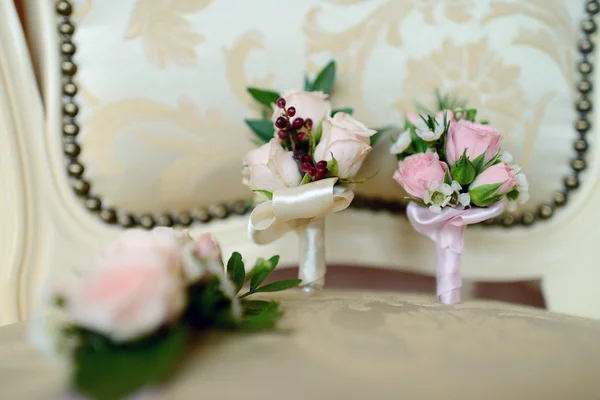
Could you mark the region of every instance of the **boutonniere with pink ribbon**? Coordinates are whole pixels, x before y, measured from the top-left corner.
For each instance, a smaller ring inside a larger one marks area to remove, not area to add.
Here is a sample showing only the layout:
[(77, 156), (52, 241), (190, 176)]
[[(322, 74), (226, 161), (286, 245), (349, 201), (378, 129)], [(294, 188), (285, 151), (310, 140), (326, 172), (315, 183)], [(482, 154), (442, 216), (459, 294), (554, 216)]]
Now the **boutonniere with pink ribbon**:
[(512, 207), (516, 201), (523, 203), (529, 198), (527, 178), (509, 153), (502, 150), (501, 145), (502, 135), (486, 121), (476, 121), (477, 110), (461, 108), (447, 109), (439, 98), (440, 112), (420, 115), (408, 112), (404, 131), (395, 141), (389, 150), (398, 157), (399, 163), (393, 177), (408, 194), (410, 202), (407, 208), (407, 216), (414, 229), (434, 241), (437, 254), (436, 276), (437, 280), (437, 296), (443, 304), (454, 304), (460, 301), (461, 276), (460, 271), (460, 257), (463, 251), (464, 233), (467, 225), (475, 224), (497, 216), (503, 212), (505, 198)]
[[(277, 301), (252, 300), (247, 297), (256, 293), (281, 291), (296, 286), (301, 282), (297, 279), (263, 283), (277, 265), (279, 256), (259, 260), (247, 274), (240, 253), (233, 253), (225, 266), (222, 259), (220, 247), (209, 233), (192, 239), (186, 231), (180, 232), (161, 227), (151, 231), (127, 230), (96, 259), (72, 277), (55, 285), (50, 302), (36, 310), (30, 324), (30, 335), (35, 345), (47, 354), (64, 356), (70, 362), (72, 373), (70, 398), (97, 400), (136, 398), (153, 398), (160, 393), (159, 385), (172, 376), (194, 343), (208, 330), (243, 332), (274, 328), (283, 311)], [(239, 292), (247, 285), (245, 293)]]
[(251, 214), (248, 229), (251, 240), (258, 244), (271, 243), (289, 231), (298, 232), (300, 243), (299, 277), (302, 281), (303, 291), (310, 293), (324, 286), (326, 271), (324, 225), (326, 216), (346, 209), (354, 199), (353, 185), (366, 181), (356, 177), (378, 133), (352, 117), (352, 109), (333, 110), (329, 97), (335, 77), (335, 63), (331, 62), (311, 81), (305, 78), (305, 90), (292, 90), (282, 93), (248, 87), (248, 92), (272, 115), (271, 119), (247, 120), (247, 124), (264, 144), (248, 153), (243, 160), (243, 182), (255, 192), (261, 201)]

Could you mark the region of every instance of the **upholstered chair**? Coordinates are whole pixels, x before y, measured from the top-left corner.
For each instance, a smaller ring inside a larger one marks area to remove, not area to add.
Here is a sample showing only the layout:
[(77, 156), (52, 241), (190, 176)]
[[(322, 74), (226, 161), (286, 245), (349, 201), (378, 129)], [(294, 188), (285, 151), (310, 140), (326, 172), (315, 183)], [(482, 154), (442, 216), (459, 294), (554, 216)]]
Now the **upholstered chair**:
[[(240, 177), (241, 157), (255, 145), (243, 120), (259, 113), (245, 89), (249, 85), (281, 90), (301, 87), (304, 72), (314, 73), (332, 58), (338, 62), (338, 77), (332, 97), (335, 106), (354, 106), (356, 117), (375, 127), (402, 123), (404, 112), (414, 110), (414, 103), (432, 104), (435, 88), (464, 98), (504, 133), (506, 147), (522, 165), (530, 181), (531, 201), (517, 210), (468, 229), (462, 267), (463, 277), (487, 282), (540, 279), (547, 304), (551, 311), (600, 318), (600, 301), (598, 256), (600, 187), (592, 112), (594, 101), (594, 62), (597, 2), (484, 0), (434, 1), (305, 0), (301, 2), (180, 0), (86, 0), (58, 1), (27, 0), (23, 2), (26, 41), (11, 4), (2, 3), (1, 40), (0, 111), (2, 115), (0, 241), (3, 256), (1, 302), (3, 324), (28, 317), (36, 296), (53, 276), (83, 264), (126, 227), (189, 226), (194, 233), (213, 231), (228, 252), (238, 250), (250, 258), (280, 253), (283, 267), (296, 265), (297, 240), (292, 233), (266, 247), (255, 246), (246, 236), (251, 194)], [(374, 179), (360, 186), (351, 208), (326, 219), (328, 263), (434, 273), (435, 255), (431, 242), (412, 231), (404, 215), (404, 192), (390, 179), (397, 162), (388, 152), (389, 137), (383, 137), (363, 170), (366, 175), (379, 170)]]

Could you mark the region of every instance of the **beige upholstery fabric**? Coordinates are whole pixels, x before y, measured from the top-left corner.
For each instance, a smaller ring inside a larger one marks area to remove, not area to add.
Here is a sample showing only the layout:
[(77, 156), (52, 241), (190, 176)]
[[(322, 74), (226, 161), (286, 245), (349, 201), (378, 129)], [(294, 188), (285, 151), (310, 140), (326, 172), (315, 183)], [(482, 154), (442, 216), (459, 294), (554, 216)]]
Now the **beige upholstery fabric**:
[[(302, 400), (307, 399), (497, 399), (502, 400), (561, 399), (597, 399), (600, 392), (598, 373), (600, 369), (600, 322), (489, 302), (470, 302), (454, 307), (438, 305), (428, 296), (325, 291), (312, 299), (297, 293), (281, 294), (287, 313), (282, 324), (284, 332), (220, 337), (214, 335), (197, 347), (183, 371), (166, 389), (167, 399), (181, 400), (194, 399)], [(51, 399), (61, 393), (66, 373), (37, 354), (24, 342), (25, 325), (18, 324), (0, 328), (0, 386), (3, 399)]]
[[(585, 9), (581, 2), (569, 0), (444, 0), (361, 1), (351, 0), (306, 0), (282, 4), (276, 0), (253, 1), (177, 0), (82, 0), (74, 2), (75, 12), (77, 54), (81, 136), (86, 174), (106, 203), (135, 213), (189, 210), (194, 207), (251, 197), (248, 189), (240, 183), (240, 159), (252, 147), (251, 134), (242, 119), (260, 116), (245, 88), (250, 85), (281, 90), (301, 87), (304, 70), (314, 72), (332, 58), (339, 62), (339, 79), (333, 94), (334, 105), (355, 107), (357, 117), (374, 127), (401, 123), (402, 113), (414, 109), (414, 100), (430, 106), (435, 88), (458, 94), (480, 109), (480, 117), (488, 119), (506, 135), (505, 145), (523, 166), (531, 183), (532, 204), (548, 200), (567, 172), (574, 132), (573, 87), (575, 79), (577, 28)], [(396, 198), (405, 196), (391, 178), (396, 161), (388, 153), (389, 140), (385, 137), (376, 148), (370, 163), (363, 168), (366, 175), (380, 171), (372, 181), (358, 188), (359, 192)]]

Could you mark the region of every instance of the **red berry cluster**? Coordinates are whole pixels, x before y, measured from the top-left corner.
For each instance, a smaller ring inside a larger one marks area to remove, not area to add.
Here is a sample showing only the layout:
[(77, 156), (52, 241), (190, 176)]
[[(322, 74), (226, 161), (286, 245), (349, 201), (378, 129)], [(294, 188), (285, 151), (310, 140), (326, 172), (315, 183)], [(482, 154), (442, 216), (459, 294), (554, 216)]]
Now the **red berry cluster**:
[(286, 108), (286, 102), (284, 98), (279, 98), (276, 103), (278, 108), (282, 109), (283, 113), (276, 119), (275, 126), (279, 129), (277, 135), (285, 147), (289, 147), (292, 151), (301, 171), (307, 174), (314, 180), (319, 180), (325, 178), (327, 174), (327, 161), (320, 161), (315, 164), (311, 156), (307, 154), (308, 146), (307, 139), (313, 124), (313, 120), (300, 117), (292, 119), (296, 114), (296, 109), (292, 106)]

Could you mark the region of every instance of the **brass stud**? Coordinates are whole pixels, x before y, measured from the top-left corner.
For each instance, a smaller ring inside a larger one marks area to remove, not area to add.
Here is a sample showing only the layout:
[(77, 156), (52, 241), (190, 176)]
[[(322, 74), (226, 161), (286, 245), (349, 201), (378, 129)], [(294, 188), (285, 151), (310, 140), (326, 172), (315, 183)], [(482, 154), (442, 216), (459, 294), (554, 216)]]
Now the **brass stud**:
[(521, 224), (527, 226), (531, 226), (535, 221), (535, 214), (531, 212), (524, 212), (521, 216)]
[(207, 209), (201, 208), (203, 209), (194, 210), (192, 214), (193, 218), (203, 223), (206, 223), (210, 221), (212, 217), (211, 216)]
[(68, 116), (70, 117), (74, 117), (77, 115), (79, 110), (77, 105), (74, 103), (70, 102), (63, 104), (63, 114)]
[(589, 74), (592, 72), (593, 68), (592, 64), (586, 61), (584, 61), (579, 64), (579, 72), (583, 74)]
[(176, 218), (178, 223), (181, 225), (185, 226), (189, 226), (192, 224), (193, 220), (190, 214), (186, 212), (181, 212), (183, 213), (178, 214)]
[(586, 164), (585, 160), (580, 158), (575, 158), (577, 159), (572, 160), (571, 165), (572, 169), (577, 172), (580, 172), (586, 169)]
[(68, 156), (73, 158), (76, 157), (80, 154), (81, 150), (80, 146), (77, 143), (73, 142), (66, 142), (63, 147), (64, 153)]
[(72, 184), (72, 186), (74, 190), (79, 196), (83, 196), (88, 194), (90, 190), (90, 186), (89, 182), (86, 181), (81, 179), (76, 179)]
[(84, 166), (80, 163), (76, 161), (75, 161), (68, 164), (67, 169), (68, 175), (73, 177), (78, 178), (82, 176), (84, 171)]
[(75, 84), (71, 82), (68, 82), (64, 84), (63, 89), (63, 93), (68, 96), (75, 96), (75, 93), (76, 95), (78, 89), (76, 85)]
[(577, 176), (572, 175), (564, 178), (564, 183), (565, 187), (569, 190), (572, 190), (578, 188), (579, 184), (579, 180), (577, 177)]
[(63, 125), (63, 134), (69, 136), (76, 136), (79, 132), (79, 126), (73, 123), (67, 123)]
[(587, 151), (588, 147), (587, 141), (584, 139), (577, 139), (574, 143), (574, 149), (578, 152), (583, 152)]
[(486, 220), (485, 220), (481, 223), (486, 226), (491, 226), (495, 225), (496, 221), (495, 218), (491, 218)]
[(71, 4), (67, 1), (59, 1), (56, 6), (56, 11), (61, 15), (66, 17), (70, 16), (72, 12), (72, 8)]
[(567, 196), (565, 192), (558, 191), (560, 192), (555, 192), (553, 195), (553, 199), (554, 205), (560, 207), (565, 205), (567, 201)]
[(514, 225), (516, 221), (514, 216), (510, 214), (503, 214), (501, 218), (501, 223), (503, 227), (510, 227)]
[(102, 205), (101, 201), (98, 197), (92, 196), (86, 198), (85, 203), (86, 208), (91, 211), (97, 211), (101, 209), (101, 205)]
[(590, 81), (585, 79), (580, 81), (579, 81), (577, 85), (577, 89), (580, 93), (585, 94), (589, 93), (592, 89), (592, 85)]
[(588, 19), (581, 22), (581, 29), (584, 33), (589, 34), (593, 34), (596, 30), (596, 25), (593, 19)]
[(155, 222), (153, 217), (151, 215), (147, 214), (140, 216), (140, 224), (143, 228), (147, 229), (151, 229), (155, 226)]
[(596, 14), (600, 10), (600, 6), (598, 5), (597, 1), (591, 0), (593, 1), (589, 1), (586, 6), (586, 11), (590, 14)]
[(160, 226), (172, 227), (174, 223), (172, 216), (168, 214), (161, 214), (163, 215), (159, 215), (156, 219), (156, 223), (159, 227)]
[(590, 101), (586, 100), (581, 100), (576, 103), (576, 107), (577, 111), (582, 112), (582, 113), (590, 111), (591, 107), (591, 105)]
[(209, 212), (214, 216), (218, 218), (222, 219), (226, 218), (229, 214), (227, 207), (222, 204), (216, 204), (218, 205), (214, 205), (209, 208)]
[(127, 228), (133, 227), (136, 225), (136, 221), (134, 216), (130, 214), (123, 214), (118, 217), (118, 222), (122, 227)]
[(584, 119), (581, 119), (576, 121), (575, 126), (576, 130), (580, 133), (584, 133), (588, 131), (590, 127), (590, 122)]
[(69, 61), (63, 61), (61, 65), (62, 72), (66, 75), (71, 76), (75, 75), (77, 71), (77, 67), (73, 62)]
[(117, 222), (117, 215), (115, 210), (111, 208), (107, 208), (109, 209), (102, 209), (100, 212), (100, 218), (105, 222), (111, 224), (113, 224)]
[(67, 39), (62, 42), (61, 47), (61, 52), (63, 55), (70, 56), (74, 55), (76, 51), (76, 47), (74, 43)]
[(237, 201), (232, 204), (231, 209), (232, 212), (238, 215), (243, 215), (247, 212), (248, 208), (245, 201)]
[(73, 35), (75, 30), (75, 28), (73, 24), (68, 21), (66, 21), (59, 24), (59, 32), (64, 35)]
[(552, 216), (553, 212), (553, 208), (549, 205), (545, 204), (539, 207), (538, 214), (540, 218), (545, 220), (549, 219)]

